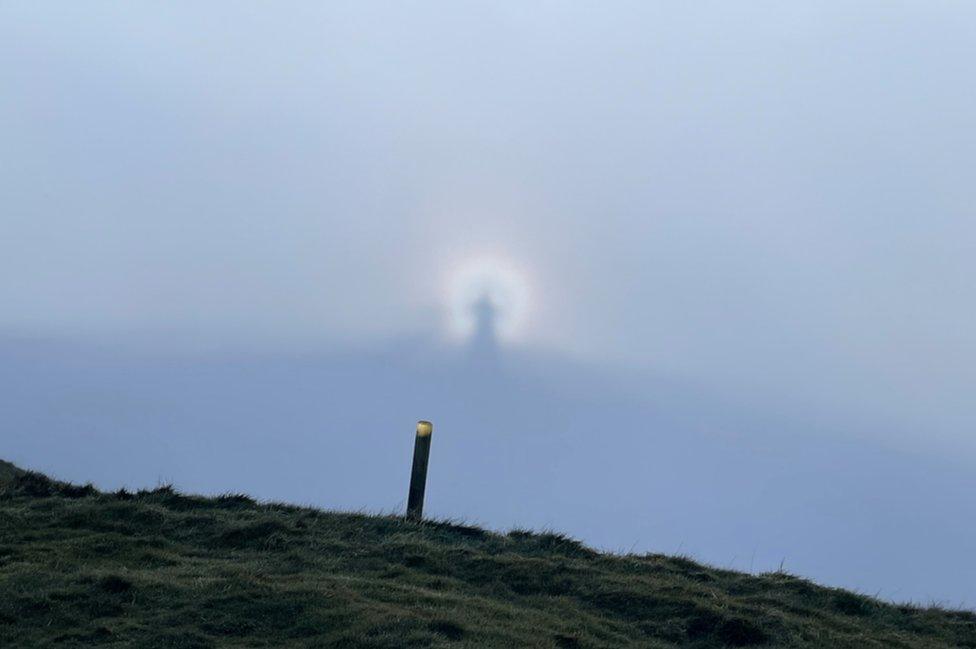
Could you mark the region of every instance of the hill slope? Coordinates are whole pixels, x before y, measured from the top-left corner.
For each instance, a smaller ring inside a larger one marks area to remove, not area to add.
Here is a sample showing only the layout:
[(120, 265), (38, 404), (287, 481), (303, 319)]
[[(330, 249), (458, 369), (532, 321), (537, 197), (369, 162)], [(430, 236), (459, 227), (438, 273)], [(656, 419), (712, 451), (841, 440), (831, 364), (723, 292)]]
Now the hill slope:
[(0, 646), (239, 647), (443, 647), (670, 647), (775, 646), (834, 647), (976, 647), (976, 614), (891, 605), (844, 591), (821, 587), (786, 574), (748, 575), (705, 567), (679, 557), (601, 555), (561, 535), (514, 532), (504, 535), (446, 523), (412, 523), (396, 518), (337, 513), (273, 504), (258, 504), (241, 495), (207, 498), (182, 495), (167, 487), (136, 493), (99, 493), (93, 488), (68, 485), (3, 464), (0, 473)]

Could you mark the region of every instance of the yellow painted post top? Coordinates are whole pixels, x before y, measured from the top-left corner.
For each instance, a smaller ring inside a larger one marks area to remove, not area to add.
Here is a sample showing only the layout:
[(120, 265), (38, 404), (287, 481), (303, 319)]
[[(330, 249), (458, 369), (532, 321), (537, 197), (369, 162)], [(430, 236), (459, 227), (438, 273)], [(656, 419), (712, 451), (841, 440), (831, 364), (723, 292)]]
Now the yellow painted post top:
[(423, 437), (430, 436), (432, 432), (432, 424), (428, 421), (422, 420), (417, 423), (416, 432), (417, 437)]

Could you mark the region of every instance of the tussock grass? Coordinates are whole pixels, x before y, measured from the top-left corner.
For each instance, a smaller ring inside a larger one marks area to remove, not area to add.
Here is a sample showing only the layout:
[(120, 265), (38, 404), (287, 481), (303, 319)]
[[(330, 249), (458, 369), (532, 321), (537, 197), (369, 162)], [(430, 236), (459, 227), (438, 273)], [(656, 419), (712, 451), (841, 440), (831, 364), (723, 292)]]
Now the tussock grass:
[(0, 463), (0, 647), (91, 646), (172, 648), (247, 647), (770, 647), (976, 647), (976, 613), (888, 604), (859, 594), (823, 587), (784, 573), (751, 576), (662, 555), (620, 556), (597, 553), (565, 535), (517, 530), (501, 535), (450, 521), (423, 522), (260, 503), (237, 493), (209, 499), (181, 494), (169, 487), (133, 492), (102, 493), (90, 486), (74, 486)]

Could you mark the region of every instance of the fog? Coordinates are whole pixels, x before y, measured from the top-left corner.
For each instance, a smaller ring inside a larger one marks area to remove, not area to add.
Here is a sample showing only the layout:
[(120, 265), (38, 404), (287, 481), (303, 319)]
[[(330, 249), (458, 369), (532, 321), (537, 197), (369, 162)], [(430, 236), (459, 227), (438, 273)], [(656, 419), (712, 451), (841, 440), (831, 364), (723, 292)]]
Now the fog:
[[(172, 482), (186, 490), (231, 491), (328, 507), (391, 511), (403, 508), (414, 421), (435, 421), (427, 511), (503, 529), (516, 525), (555, 528), (614, 551), (678, 552), (743, 570), (785, 569), (886, 597), (974, 605), (974, 509), (976, 345), (976, 181), (976, 95), (969, 68), (976, 54), (976, 10), (964, 3), (646, 3), (229, 3), (145, 5), (6, 2), (0, 6), (0, 407), (0, 458), (110, 488)], [(461, 321), (483, 294), (495, 305), (494, 320), (471, 333)], [(473, 266), (481, 276), (456, 288)]]

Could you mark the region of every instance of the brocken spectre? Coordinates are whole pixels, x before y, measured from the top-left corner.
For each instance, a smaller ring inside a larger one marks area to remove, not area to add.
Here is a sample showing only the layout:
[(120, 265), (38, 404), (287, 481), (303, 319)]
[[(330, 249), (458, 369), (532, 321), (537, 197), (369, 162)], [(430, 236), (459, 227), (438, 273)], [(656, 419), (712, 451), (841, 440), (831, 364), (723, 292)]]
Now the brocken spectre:
[(500, 341), (505, 342), (516, 340), (523, 335), (526, 327), (530, 297), (530, 289), (526, 274), (518, 264), (506, 258), (493, 256), (479, 256), (464, 260), (450, 273), (447, 288), (448, 331), (452, 338), (466, 340), (474, 333), (476, 322), (475, 304), (486, 298), (495, 309), (495, 330)]

